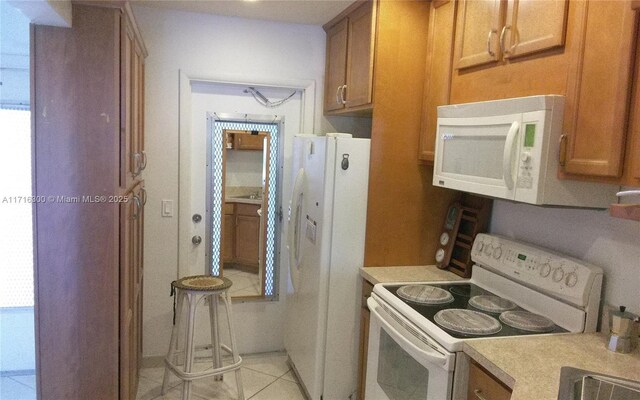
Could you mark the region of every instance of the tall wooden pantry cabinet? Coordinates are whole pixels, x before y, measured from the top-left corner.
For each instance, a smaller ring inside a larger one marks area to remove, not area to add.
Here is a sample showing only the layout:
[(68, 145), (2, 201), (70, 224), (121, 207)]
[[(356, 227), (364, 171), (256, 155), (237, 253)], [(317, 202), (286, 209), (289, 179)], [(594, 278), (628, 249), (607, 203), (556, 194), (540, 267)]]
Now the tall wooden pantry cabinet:
[(39, 201), (34, 204), (34, 259), (36, 275), (36, 342), (39, 396), (41, 400), (135, 399), (142, 346), (143, 219), (146, 194), (141, 174), (147, 163), (144, 147), (144, 61), (146, 51), (127, 2), (74, 3), (72, 28), (32, 25), (31, 45), (34, 194)]

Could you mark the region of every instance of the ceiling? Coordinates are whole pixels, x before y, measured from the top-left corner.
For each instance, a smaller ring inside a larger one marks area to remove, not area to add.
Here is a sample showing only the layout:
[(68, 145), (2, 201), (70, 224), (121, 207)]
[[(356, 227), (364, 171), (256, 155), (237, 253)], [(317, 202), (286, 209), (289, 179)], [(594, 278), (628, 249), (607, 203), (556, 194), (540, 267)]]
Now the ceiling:
[(161, 0), (136, 0), (134, 4), (145, 6), (191, 12), (205, 13), (246, 18), (267, 20), (290, 23), (322, 25), (329, 21), (350, 5), (355, 0), (223, 0), (199, 0), (183, 1)]

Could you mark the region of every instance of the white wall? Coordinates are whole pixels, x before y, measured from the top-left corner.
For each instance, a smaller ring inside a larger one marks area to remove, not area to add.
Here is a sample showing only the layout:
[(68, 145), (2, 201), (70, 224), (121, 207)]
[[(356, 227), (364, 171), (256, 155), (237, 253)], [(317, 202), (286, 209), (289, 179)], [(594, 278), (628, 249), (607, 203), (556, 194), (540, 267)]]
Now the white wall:
[(227, 151), (225, 185), (228, 187), (260, 187), (262, 180), (262, 165), (263, 153), (260, 151), (232, 151)]
[(640, 313), (640, 223), (634, 221), (611, 218), (606, 211), (554, 208), (545, 208), (496, 200), (494, 204), (491, 225), (491, 232), (526, 241), (564, 253), (577, 258), (585, 260), (603, 268), (605, 277), (603, 295), (604, 301), (612, 305), (625, 305), (632, 311)]
[[(178, 231), (177, 208), (179, 184), (179, 142), (178, 131), (179, 69), (218, 76), (236, 77), (238, 81), (316, 80), (316, 105), (321, 104), (324, 69), (324, 56), (325, 36), (321, 27), (278, 23), (154, 9), (137, 6), (133, 9), (149, 52), (145, 69), (145, 107), (146, 150), (149, 161), (144, 177), (149, 197), (145, 214), (145, 233), (144, 342), (144, 356), (164, 355), (168, 346), (171, 326), (172, 300), (169, 296), (169, 283), (177, 277), (178, 253)], [(264, 338), (265, 331), (274, 327), (278, 328), (283, 316), (284, 304), (280, 301), (240, 304), (234, 309), (237, 321), (242, 321), (243, 327), (237, 327), (241, 351), (264, 351), (282, 348), (282, 333), (272, 329), (272, 335)], [(162, 199), (172, 199), (176, 205), (174, 218), (161, 218), (160, 206)], [(320, 131), (321, 107), (316, 107), (315, 130)], [(259, 315), (272, 315), (267, 329)]]

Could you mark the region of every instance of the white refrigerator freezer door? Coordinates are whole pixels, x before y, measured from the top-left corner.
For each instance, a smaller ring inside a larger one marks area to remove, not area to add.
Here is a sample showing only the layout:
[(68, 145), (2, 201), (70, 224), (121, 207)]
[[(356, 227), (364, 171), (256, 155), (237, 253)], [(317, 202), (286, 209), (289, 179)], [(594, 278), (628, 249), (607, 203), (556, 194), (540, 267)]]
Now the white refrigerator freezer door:
[[(294, 252), (290, 252), (289, 261), (299, 266), (291, 266), (293, 289), (289, 288), (286, 299), (287, 314), (286, 318), (285, 347), (292, 362), (305, 388), (313, 400), (319, 400), (322, 393), (324, 356), (324, 345), (326, 330), (326, 314), (328, 275), (329, 267), (323, 244), (323, 224), (325, 209), (324, 195), (325, 191), (325, 170), (327, 137), (294, 137), (293, 169), (294, 173), (293, 180), (300, 176), (297, 171), (303, 170), (304, 178), (297, 179), (303, 195), (294, 195), (298, 200), (300, 205), (292, 204), (292, 219), (296, 220), (294, 209), (299, 216), (295, 227), (289, 226), (289, 230), (298, 229), (298, 233), (292, 240), (297, 236), (298, 244), (293, 246)], [(316, 240), (312, 241), (305, 235), (306, 225), (316, 223)]]
[(302, 211), (304, 204), (305, 171), (301, 167), (295, 177), (291, 198), (289, 204), (288, 229), (287, 246), (289, 254), (289, 269), (291, 282), (294, 292), (299, 285), (300, 274), (299, 270), (303, 256), (301, 243), (302, 221)]

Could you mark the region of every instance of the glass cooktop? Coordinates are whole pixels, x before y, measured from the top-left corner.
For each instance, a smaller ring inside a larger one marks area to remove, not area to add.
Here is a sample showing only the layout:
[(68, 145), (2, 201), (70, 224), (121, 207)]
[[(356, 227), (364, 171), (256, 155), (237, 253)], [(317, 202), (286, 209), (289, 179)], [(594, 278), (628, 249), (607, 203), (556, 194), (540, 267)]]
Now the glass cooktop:
[[(453, 298), (451, 302), (426, 304), (417, 297), (417, 301), (406, 295), (407, 286), (418, 286), (416, 285), (382, 285), (404, 303), (455, 338), (500, 337), (526, 335), (545, 333), (560, 333), (568, 331), (535, 314), (531, 315), (531, 324), (540, 323), (545, 329), (529, 330), (523, 330), (506, 324), (502, 320), (510, 320), (499, 316), (504, 312), (515, 313), (519, 317), (526, 317), (526, 310), (514, 305), (506, 299), (501, 299), (492, 293), (473, 284), (465, 283), (453, 284), (427, 284), (429, 286), (441, 289), (451, 294)], [(452, 309), (463, 310), (469, 310), (460, 312), (456, 315), (448, 316), (449, 312), (441, 313), (436, 317), (439, 312)], [(478, 334), (480, 330), (476, 323), (488, 323), (486, 333)], [(471, 333), (463, 333), (464, 325), (468, 322)], [(478, 318), (477, 312), (490, 317), (496, 321), (489, 318)], [(495, 305), (499, 311), (486, 311)], [(495, 332), (496, 323), (500, 325), (500, 330)], [(450, 323), (443, 324), (443, 320), (449, 320)], [(417, 288), (413, 288), (409, 290), (415, 292)], [(475, 297), (475, 301), (470, 301)]]

